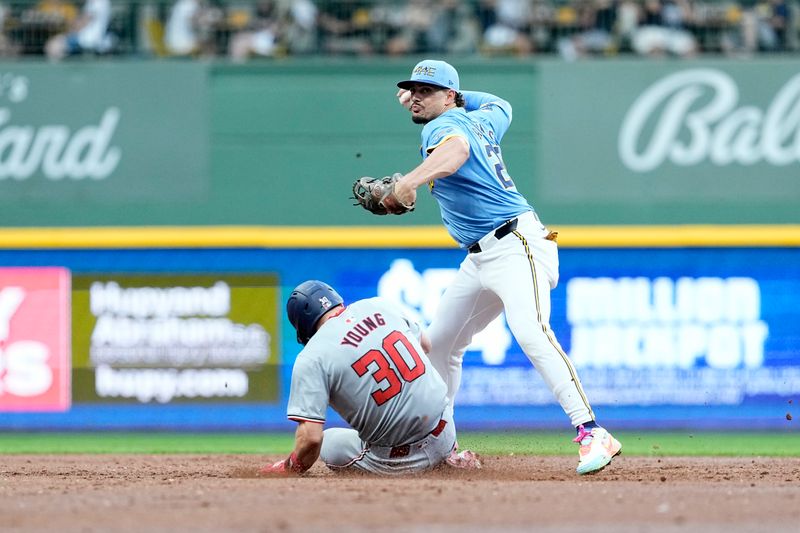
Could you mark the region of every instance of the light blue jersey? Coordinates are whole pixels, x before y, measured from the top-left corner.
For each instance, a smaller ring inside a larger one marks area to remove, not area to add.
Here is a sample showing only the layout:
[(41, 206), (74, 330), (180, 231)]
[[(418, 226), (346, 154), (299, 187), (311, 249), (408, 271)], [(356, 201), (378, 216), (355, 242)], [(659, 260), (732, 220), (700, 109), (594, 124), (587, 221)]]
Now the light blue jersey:
[(454, 136), (460, 136), (469, 143), (470, 156), (460, 169), (453, 174), (432, 183), (432, 193), (439, 203), (443, 223), (452, 237), (465, 249), (495, 228), (525, 212), (534, 210), (517, 190), (505, 167), (499, 145), (511, 122), (512, 111), (509, 103), (491, 94), (464, 90), (465, 107), (451, 109), (425, 125), (422, 131), (422, 155), (425, 159), (435, 148)]

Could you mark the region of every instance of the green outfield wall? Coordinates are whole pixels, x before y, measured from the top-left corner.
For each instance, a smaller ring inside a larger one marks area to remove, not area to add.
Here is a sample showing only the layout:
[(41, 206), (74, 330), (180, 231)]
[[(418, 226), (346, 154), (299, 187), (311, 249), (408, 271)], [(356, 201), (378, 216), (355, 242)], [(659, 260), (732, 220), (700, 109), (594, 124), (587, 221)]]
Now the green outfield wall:
[[(0, 63), (0, 224), (6, 227), (167, 226), (340, 226), (361, 225), (428, 226), (439, 224), (437, 206), (423, 191), (416, 213), (408, 216), (375, 218), (351, 206), (350, 187), (354, 177), (407, 171), (419, 162), (419, 129), (395, 101), (395, 82), (408, 74), (414, 60), (298, 60), (238, 66), (192, 62), (146, 62)], [(507, 98), (514, 105), (514, 122), (503, 142), (504, 158), (517, 185), (549, 224), (576, 225), (727, 224), (798, 224), (800, 214), (800, 61), (601, 61), (591, 62), (456, 60), (463, 88), (490, 91)]]

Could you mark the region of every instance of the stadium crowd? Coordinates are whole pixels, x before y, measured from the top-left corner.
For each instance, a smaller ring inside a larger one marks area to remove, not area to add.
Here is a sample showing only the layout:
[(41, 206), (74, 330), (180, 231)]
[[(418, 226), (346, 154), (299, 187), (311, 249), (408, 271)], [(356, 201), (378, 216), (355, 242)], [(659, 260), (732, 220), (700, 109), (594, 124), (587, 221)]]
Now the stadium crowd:
[(78, 0), (0, 1), (0, 55), (7, 57), (43, 55), (54, 61), (75, 56), (124, 55), (173, 58), (227, 58), (238, 63), (255, 58), (312, 55), (402, 55), (406, 54), (511, 55), (551, 54), (569, 61), (581, 58), (623, 55), (688, 57), (699, 54), (750, 55), (758, 53), (792, 53), (800, 49), (800, 8), (797, 0), (317, 0)]

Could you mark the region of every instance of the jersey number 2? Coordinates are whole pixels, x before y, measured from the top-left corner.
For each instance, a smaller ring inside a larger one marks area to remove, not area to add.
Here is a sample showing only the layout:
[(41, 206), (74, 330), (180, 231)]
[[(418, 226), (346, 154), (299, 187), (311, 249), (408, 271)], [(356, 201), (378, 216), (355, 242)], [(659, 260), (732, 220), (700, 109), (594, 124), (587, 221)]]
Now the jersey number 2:
[[(408, 339), (400, 331), (393, 331), (383, 339), (382, 346), (383, 350), (374, 349), (369, 351), (351, 365), (354, 370), (359, 377), (366, 375), (371, 365), (376, 366), (371, 375), (374, 381), (379, 383), (385, 380), (388, 386), (382, 389), (375, 390), (371, 395), (375, 402), (380, 406), (401, 392), (402, 388), (402, 381), (409, 382), (413, 381), (425, 373), (425, 366), (417, 351)], [(402, 345), (414, 361), (414, 367), (409, 366), (398, 349), (398, 344)], [(396, 369), (389, 364), (390, 359), (394, 364)]]
[(501, 153), (500, 147), (496, 144), (490, 144), (485, 144), (486, 155), (490, 162), (494, 164), (496, 174), (499, 180), (506, 189), (513, 188), (514, 184), (506, 169)]

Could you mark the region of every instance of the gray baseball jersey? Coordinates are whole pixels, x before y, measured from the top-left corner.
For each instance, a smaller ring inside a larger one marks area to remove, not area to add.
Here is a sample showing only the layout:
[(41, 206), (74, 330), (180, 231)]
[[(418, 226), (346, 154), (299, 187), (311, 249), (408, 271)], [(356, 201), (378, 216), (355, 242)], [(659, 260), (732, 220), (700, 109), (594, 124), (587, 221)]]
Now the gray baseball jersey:
[(352, 303), (339, 315), (325, 322), (298, 356), (294, 365), (287, 415), (290, 420), (324, 423), (328, 404), (356, 430), (364, 442), (378, 446), (399, 446), (421, 439), (435, 428), (447, 405), (447, 387), (423, 351), (419, 342), (420, 330), (418, 324), (395, 311), (392, 303), (380, 298), (372, 298)]

